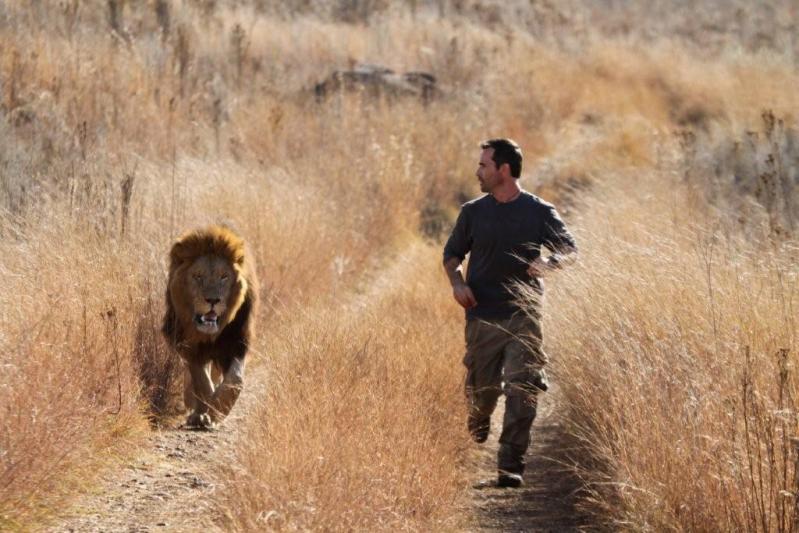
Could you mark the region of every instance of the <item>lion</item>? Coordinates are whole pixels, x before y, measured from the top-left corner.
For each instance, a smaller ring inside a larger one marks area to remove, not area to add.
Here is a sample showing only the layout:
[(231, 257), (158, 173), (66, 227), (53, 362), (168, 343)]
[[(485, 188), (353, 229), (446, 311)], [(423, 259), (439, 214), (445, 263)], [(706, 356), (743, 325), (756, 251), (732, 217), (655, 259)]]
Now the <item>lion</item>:
[(170, 253), (170, 262), (166, 295), (166, 310), (162, 331), (170, 345), (184, 361), (184, 402), (187, 410), (191, 411), (186, 420), (186, 426), (207, 429), (213, 427), (228, 415), (243, 389), (245, 356), (252, 342), (258, 290), (255, 266), (242, 238), (226, 227), (213, 226), (186, 233), (173, 244)]

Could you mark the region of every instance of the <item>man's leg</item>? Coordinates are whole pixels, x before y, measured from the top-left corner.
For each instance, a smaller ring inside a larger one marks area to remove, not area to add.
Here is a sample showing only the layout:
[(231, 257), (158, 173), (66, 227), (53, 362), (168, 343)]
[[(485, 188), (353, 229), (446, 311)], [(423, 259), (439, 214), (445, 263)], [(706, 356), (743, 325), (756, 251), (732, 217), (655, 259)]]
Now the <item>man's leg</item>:
[(490, 419), (501, 391), (502, 353), (502, 347), (504, 343), (504, 335), (502, 331), (490, 324), (477, 320), (468, 320), (466, 327), (466, 354), (463, 361), (466, 368), (465, 391), (469, 408), (467, 427), (475, 442), (483, 443), (487, 439), (490, 427)]
[(512, 337), (503, 350), (504, 359), (503, 367), (506, 401), (502, 432), (498, 454), (498, 468), (500, 472), (500, 484), (505, 480), (508, 486), (519, 486), (525, 466), (524, 457), (530, 442), (530, 430), (536, 415), (537, 395), (541, 389), (541, 372), (546, 361), (546, 356), (541, 348), (541, 331), (537, 320), (526, 317), (515, 317), (509, 322), (508, 329)]

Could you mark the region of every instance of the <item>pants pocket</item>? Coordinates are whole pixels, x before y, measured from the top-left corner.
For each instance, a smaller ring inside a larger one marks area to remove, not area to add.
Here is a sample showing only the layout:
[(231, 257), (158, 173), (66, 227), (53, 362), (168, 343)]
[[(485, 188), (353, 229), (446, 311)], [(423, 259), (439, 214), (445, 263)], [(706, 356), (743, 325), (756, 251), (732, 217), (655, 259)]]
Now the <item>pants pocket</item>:
[(479, 320), (467, 320), (466, 323), (464, 333), (464, 337), (467, 348), (475, 343), (478, 335), (479, 329), (481, 324)]

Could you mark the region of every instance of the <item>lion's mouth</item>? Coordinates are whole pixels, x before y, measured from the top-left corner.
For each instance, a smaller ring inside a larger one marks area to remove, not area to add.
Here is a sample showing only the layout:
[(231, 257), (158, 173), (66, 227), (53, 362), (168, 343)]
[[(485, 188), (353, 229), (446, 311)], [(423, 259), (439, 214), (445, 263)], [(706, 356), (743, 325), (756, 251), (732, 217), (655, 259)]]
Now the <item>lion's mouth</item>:
[(218, 329), (218, 320), (219, 318), (216, 312), (212, 311), (205, 314), (196, 314), (194, 320), (199, 331), (206, 333), (215, 333)]

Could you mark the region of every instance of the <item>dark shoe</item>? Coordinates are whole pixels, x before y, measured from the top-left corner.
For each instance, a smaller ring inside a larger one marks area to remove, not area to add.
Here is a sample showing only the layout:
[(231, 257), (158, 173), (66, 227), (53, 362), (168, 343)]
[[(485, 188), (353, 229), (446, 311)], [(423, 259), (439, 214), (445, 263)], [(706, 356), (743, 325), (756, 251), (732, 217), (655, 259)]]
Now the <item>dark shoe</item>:
[(493, 488), (520, 488), (523, 484), (522, 476), (518, 474), (513, 474), (505, 473), (503, 474), (499, 474), (497, 477), (488, 479), (483, 479), (476, 482), (472, 487), (478, 490), (483, 490)]
[(508, 473), (500, 473), (498, 476), (496, 486), (500, 488), (517, 488), (521, 487), (523, 483), (523, 479), (520, 474)]
[(487, 479), (482, 479), (473, 484), (471, 488), (478, 490), (484, 490), (493, 488), (497, 488), (497, 479), (494, 477)]
[(490, 420), (477, 420), (469, 417), (467, 425), (468, 425), (468, 429), (473, 441), (477, 443), (483, 443), (487, 440), (490, 430)]

